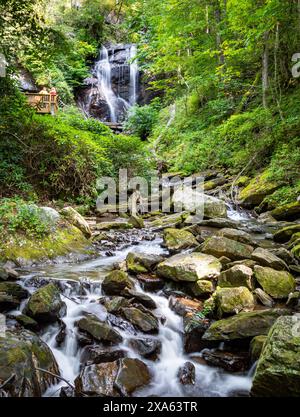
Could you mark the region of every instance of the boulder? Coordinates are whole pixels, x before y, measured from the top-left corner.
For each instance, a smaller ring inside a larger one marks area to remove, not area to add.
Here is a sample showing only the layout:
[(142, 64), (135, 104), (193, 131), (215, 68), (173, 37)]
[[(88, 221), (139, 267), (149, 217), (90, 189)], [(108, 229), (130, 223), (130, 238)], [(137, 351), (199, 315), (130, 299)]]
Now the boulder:
[(60, 318), (66, 313), (66, 304), (62, 301), (58, 287), (53, 283), (47, 285), (40, 288), (32, 294), (27, 303), (24, 310), (24, 314), (32, 318), (38, 322), (45, 323), (49, 323), (57, 321)]
[(186, 314), (191, 313), (195, 313), (202, 310), (203, 308), (203, 303), (200, 301), (196, 300), (192, 300), (188, 298), (171, 296), (169, 300), (169, 306), (171, 310), (172, 310), (177, 314), (184, 317)]
[(183, 187), (183, 189), (177, 189), (174, 193), (172, 198), (172, 202), (174, 206), (177, 210), (186, 210), (193, 213), (197, 211), (197, 214), (203, 215), (207, 218), (214, 218), (227, 217), (227, 211), (225, 202), (215, 197), (209, 196), (205, 194), (199, 190), (192, 189), (191, 187)]
[(222, 229), (226, 228), (235, 229), (241, 226), (241, 224), (237, 221), (231, 219), (225, 218), (212, 218), (214, 219), (203, 220), (200, 222), (201, 226), (213, 227), (214, 228)]
[(118, 296), (114, 296), (111, 298), (106, 298), (99, 301), (103, 304), (108, 312), (112, 314), (118, 314), (120, 311), (122, 307), (129, 307), (130, 305), (130, 301), (127, 299), (123, 297)]
[(16, 271), (11, 267), (6, 265), (1, 265), (0, 263), (0, 282), (3, 281), (14, 281), (19, 279), (19, 273)]
[(253, 293), (260, 302), (265, 306), (271, 308), (273, 307), (275, 303), (273, 299), (264, 291), (260, 288), (256, 288), (253, 292)]
[(32, 318), (22, 314), (15, 316), (16, 321), (23, 327), (26, 329), (33, 331), (37, 331), (39, 328), (39, 326), (37, 322), (33, 319)]
[(79, 397), (80, 395), (85, 394), (89, 396), (106, 397), (119, 397), (120, 395), (118, 391), (115, 386), (115, 381), (117, 374), (119, 370), (119, 366), (118, 361), (89, 365), (84, 367), (80, 374), (75, 380), (75, 385), (76, 393)]
[(105, 278), (102, 284), (102, 288), (105, 294), (110, 295), (118, 295), (126, 288), (133, 289), (134, 285), (132, 281), (128, 276), (128, 274), (123, 271), (119, 270), (115, 270), (111, 272), (105, 277)]
[(184, 317), (183, 321), (184, 333), (183, 338), (184, 336), (184, 349), (186, 353), (199, 352), (203, 349), (209, 346), (209, 342), (204, 343), (202, 340), (202, 337), (210, 325), (210, 321), (203, 316), (203, 318), (196, 314), (189, 314)]
[(223, 228), (217, 232), (217, 236), (224, 237), (228, 238), (247, 245), (253, 245), (254, 243), (252, 238), (250, 234), (244, 231), (233, 228)]
[(259, 248), (256, 248), (252, 254), (251, 258), (258, 263), (263, 266), (269, 267), (277, 270), (281, 270), (288, 269), (288, 267), (285, 262), (270, 251), (269, 250), (258, 247)]
[(239, 353), (222, 350), (212, 349), (214, 350), (204, 350), (202, 354), (203, 358), (208, 365), (221, 368), (228, 372), (245, 372), (249, 367), (249, 356), (248, 352), (241, 352)]
[(0, 312), (5, 312), (19, 307), (21, 300), (27, 298), (29, 294), (28, 291), (18, 284), (10, 282), (0, 282)]
[(115, 385), (121, 393), (122, 396), (128, 396), (134, 392), (137, 389), (149, 384), (151, 377), (148, 367), (145, 363), (138, 359), (124, 358), (119, 361), (119, 368), (117, 376), (115, 380)]
[(138, 329), (145, 333), (158, 333), (159, 327), (158, 319), (149, 311), (145, 310), (146, 311), (141, 311), (140, 309), (133, 307), (129, 308), (122, 308), (122, 313), (126, 319)]
[(157, 268), (157, 273), (162, 277), (175, 281), (183, 281), (194, 282), (203, 279), (208, 279), (217, 277), (221, 270), (222, 266), (220, 262), (213, 256), (201, 253), (192, 253), (190, 254), (177, 254), (159, 264)]
[(42, 396), (49, 386), (58, 382), (57, 378), (35, 368), (40, 368), (53, 373), (56, 375), (60, 375), (59, 369), (56, 361), (49, 347), (37, 336), (33, 333), (27, 330), (20, 331), (6, 331), (5, 337), (0, 337), (0, 385), (14, 375), (13, 380), (3, 388), (7, 395), (11, 397), (38, 397)]
[(204, 334), (202, 338), (205, 341), (227, 341), (244, 339), (248, 339), (258, 335), (266, 335), (278, 317), (289, 314), (289, 310), (281, 309), (273, 309), (271, 310), (264, 310), (249, 312), (242, 312), (232, 317), (220, 320), (213, 323)]
[(156, 309), (156, 304), (152, 298), (146, 294), (132, 290), (128, 289), (126, 289), (123, 291), (123, 295), (131, 299), (131, 302), (136, 303), (138, 303), (151, 310)]
[(246, 287), (250, 290), (254, 289), (253, 288), (253, 273), (252, 269), (245, 265), (236, 265), (232, 267), (221, 273), (218, 279), (218, 287), (238, 287), (242, 286)]
[(161, 230), (167, 228), (172, 228), (183, 223), (186, 214), (185, 212), (177, 213), (163, 216), (150, 222), (149, 226), (155, 230)]
[(263, 201), (266, 196), (271, 194), (279, 188), (279, 184), (275, 183), (268, 179), (268, 174), (265, 170), (265, 172), (251, 180), (249, 184), (240, 192), (239, 197), (241, 205), (247, 208), (252, 208), (259, 205)]
[(278, 271), (267, 267), (255, 266), (254, 271), (256, 279), (262, 288), (267, 294), (276, 299), (281, 299), (288, 298), (289, 294), (295, 290), (296, 284), (295, 280), (289, 272), (285, 271)]
[(127, 356), (125, 351), (120, 349), (106, 348), (95, 346), (86, 346), (83, 350), (80, 357), (80, 362), (84, 364), (89, 363), (97, 364), (109, 362), (113, 362), (119, 359), (123, 358)]
[(285, 243), (289, 241), (292, 238), (293, 234), (300, 232), (300, 224), (293, 224), (295, 225), (288, 226), (281, 229), (276, 232), (273, 237), (275, 242), (281, 243)]
[(201, 252), (212, 255), (216, 257), (220, 257), (225, 256), (233, 260), (240, 260), (250, 258), (254, 249), (252, 246), (241, 243), (234, 240), (223, 237), (219, 237), (215, 236), (210, 238), (206, 240), (201, 248)]
[(251, 395), (255, 397), (300, 397), (300, 370), (299, 363), (300, 341), (300, 319), (299, 315), (292, 316), (280, 317), (275, 323), (269, 333), (259, 360), (253, 380)]
[(300, 201), (297, 201), (292, 203), (286, 204), (277, 208), (276, 208), (269, 213), (277, 220), (285, 220), (292, 221), (297, 219), (300, 218)]
[(199, 246), (197, 241), (192, 233), (182, 229), (181, 229), (168, 228), (164, 230), (164, 237), (163, 235), (165, 245), (169, 251), (174, 252), (190, 248), (195, 246)]
[(160, 340), (147, 338), (148, 339), (130, 339), (129, 342), (129, 346), (135, 350), (138, 354), (145, 358), (153, 360), (156, 360), (161, 352), (162, 348), (162, 344)]
[(258, 360), (262, 352), (267, 336), (265, 335), (257, 335), (259, 336), (255, 336), (251, 341), (250, 346), (250, 353), (251, 361), (254, 362)]
[(83, 234), (86, 238), (90, 238), (92, 235), (92, 233), (88, 223), (87, 222), (74, 208), (70, 207), (65, 208), (61, 210), (61, 215), (71, 224), (79, 229)]
[(220, 288), (216, 291), (215, 298), (216, 303), (217, 313), (219, 317), (230, 314), (236, 314), (242, 311), (250, 311), (254, 309), (255, 301), (253, 296), (249, 289), (245, 287), (235, 287), (231, 288)]
[(94, 339), (100, 342), (108, 344), (116, 344), (121, 343), (123, 339), (119, 332), (114, 329), (105, 322), (101, 321), (95, 316), (89, 313), (88, 315), (79, 320), (77, 323), (78, 328), (89, 335)]
[(287, 264), (291, 264), (295, 263), (295, 259), (293, 255), (290, 251), (283, 247), (279, 247), (279, 248), (270, 249), (269, 251), (274, 255), (281, 259)]
[(121, 221), (115, 221), (113, 222), (105, 222), (97, 223), (95, 229), (99, 231), (118, 230), (122, 230), (131, 229), (134, 227), (129, 222)]
[(177, 375), (177, 377), (179, 381), (182, 385), (195, 385), (196, 373), (195, 365), (194, 364), (190, 362), (186, 362), (184, 365), (179, 368)]
[(158, 263), (162, 262), (164, 259), (162, 256), (153, 254), (144, 254), (136, 252), (130, 252), (127, 256), (126, 261), (127, 269), (130, 273), (137, 274), (141, 274), (153, 271), (156, 267)]
[(133, 214), (132, 213), (128, 221), (134, 228), (140, 229), (144, 228), (144, 221), (140, 216)]
[(137, 278), (140, 284), (144, 291), (155, 292), (160, 290), (164, 287), (165, 283), (164, 280), (157, 276), (152, 274), (139, 274), (138, 273)]
[(213, 282), (210, 280), (199, 280), (194, 283), (190, 284), (190, 288), (192, 292), (195, 296), (200, 298), (210, 296), (214, 291), (215, 290)]

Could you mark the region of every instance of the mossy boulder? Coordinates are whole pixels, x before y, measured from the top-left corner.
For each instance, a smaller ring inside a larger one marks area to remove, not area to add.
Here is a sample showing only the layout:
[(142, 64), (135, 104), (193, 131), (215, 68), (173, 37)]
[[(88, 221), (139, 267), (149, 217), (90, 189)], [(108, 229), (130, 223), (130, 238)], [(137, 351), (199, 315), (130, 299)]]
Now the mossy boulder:
[(191, 232), (181, 229), (168, 228), (164, 230), (164, 234), (163, 236), (165, 245), (169, 251), (173, 252), (174, 251), (178, 251), (190, 248), (196, 246), (200, 245), (199, 244), (194, 236)]
[(141, 310), (140, 308), (131, 307), (129, 308), (122, 308), (121, 311), (124, 317), (139, 330), (145, 333), (158, 333), (159, 326), (158, 319), (149, 311), (145, 309)]
[(297, 219), (300, 218), (300, 201), (295, 201), (297, 202), (290, 203), (279, 207), (274, 209), (269, 213), (277, 220), (287, 220), (292, 221)]
[(191, 188), (187, 188), (183, 189), (177, 189), (174, 193), (172, 198), (172, 202), (176, 211), (181, 210), (185, 210), (192, 213), (202, 214), (207, 218), (223, 217), (227, 217), (227, 210), (225, 202), (215, 197), (204, 194), (201, 190), (195, 190)]
[(182, 212), (184, 213), (177, 213), (169, 215), (160, 216), (159, 218), (154, 220), (149, 223), (150, 228), (158, 229), (173, 228), (182, 223), (183, 223), (187, 214), (187, 213)]
[(15, 316), (16, 321), (23, 327), (26, 329), (33, 331), (37, 331), (39, 329), (39, 325), (38, 324), (35, 320), (30, 317), (23, 314), (22, 314)]
[(145, 227), (143, 218), (137, 215), (132, 214), (128, 220), (131, 225), (135, 228), (141, 229)]
[(242, 311), (250, 311), (254, 309), (255, 302), (252, 294), (247, 287), (240, 286), (242, 287), (224, 288), (220, 288), (216, 291), (215, 296), (215, 300), (218, 318), (229, 314), (237, 314)]
[(77, 325), (80, 330), (87, 333), (91, 336), (97, 341), (106, 344), (116, 344), (121, 343), (123, 339), (119, 332), (118, 332), (105, 322), (101, 321), (94, 315), (88, 314), (77, 322)]
[(296, 284), (295, 280), (289, 272), (285, 271), (278, 271), (267, 267), (255, 266), (254, 271), (255, 277), (258, 282), (266, 293), (272, 297), (276, 299), (283, 299), (288, 298), (289, 294), (295, 290)]
[(127, 256), (126, 261), (127, 269), (130, 273), (137, 274), (145, 273), (150, 272), (154, 270), (158, 263), (162, 262), (164, 259), (162, 256), (153, 254), (146, 254), (135, 252), (130, 252)]
[(217, 236), (225, 237), (229, 239), (235, 240), (235, 241), (249, 245), (253, 245), (253, 240), (250, 234), (241, 230), (240, 230), (233, 228), (223, 228), (217, 232)]
[(205, 241), (201, 248), (201, 252), (207, 254), (212, 255), (218, 258), (224, 256), (233, 260), (241, 260), (251, 258), (252, 253), (254, 249), (252, 246), (244, 244), (228, 238), (224, 237), (219, 237), (215, 236), (210, 238)]
[(275, 323), (269, 333), (259, 360), (253, 380), (251, 395), (257, 397), (295, 397), (299, 398), (300, 392), (300, 317), (297, 315), (293, 316), (280, 317)]
[(214, 291), (214, 283), (212, 282), (214, 281), (201, 279), (190, 285), (190, 288), (192, 292), (196, 297), (201, 297), (199, 298), (205, 297), (211, 295)]
[(34, 319), (39, 323), (49, 323), (57, 321), (60, 318), (66, 313), (66, 304), (62, 301), (58, 287), (53, 283), (47, 285), (40, 288), (32, 294), (27, 303), (24, 310), (24, 314)]
[(151, 377), (148, 367), (145, 363), (138, 359), (128, 358), (124, 358), (119, 361), (119, 370), (115, 381), (115, 385), (119, 390), (123, 396), (128, 396), (138, 389), (144, 386), (149, 384)]
[(252, 180), (250, 182), (239, 194), (239, 199), (241, 203), (244, 207), (251, 208), (259, 205), (263, 201), (266, 196), (271, 194), (278, 189), (280, 185), (270, 179), (269, 173), (266, 171), (259, 175)]
[(4, 391), (11, 397), (40, 397), (46, 391), (49, 386), (58, 382), (57, 378), (36, 369), (40, 368), (60, 376), (59, 368), (56, 361), (50, 349), (38, 336), (27, 330), (20, 331), (6, 331), (5, 337), (0, 337), (0, 385), (7, 380), (13, 375), (15, 375), (13, 381), (4, 387)]
[(268, 250), (259, 247), (254, 250), (254, 251), (251, 256), (252, 259), (258, 263), (263, 266), (269, 267), (278, 270), (283, 270), (288, 269), (288, 267), (286, 263), (280, 258)]
[(16, 308), (20, 305), (21, 300), (27, 298), (29, 294), (28, 291), (18, 284), (13, 282), (0, 282), (0, 312), (4, 312)]
[(95, 228), (100, 231), (117, 230), (123, 230), (132, 229), (133, 227), (133, 225), (131, 223), (123, 221), (116, 221), (112, 222), (102, 222), (97, 224)]
[(227, 341), (244, 339), (248, 339), (260, 335), (266, 335), (278, 317), (289, 314), (289, 310), (281, 309), (272, 309), (268, 310), (264, 310), (248, 312), (242, 312), (234, 316), (214, 322), (207, 330), (203, 336), (203, 341)]
[(299, 232), (300, 232), (300, 224), (293, 224), (295, 225), (288, 226), (281, 229), (276, 232), (273, 237), (275, 242), (281, 243), (285, 243), (289, 241), (292, 237), (295, 234)]
[(245, 265), (236, 265), (232, 267), (221, 273), (218, 279), (218, 287), (238, 287), (243, 286), (251, 290), (253, 289), (253, 270)]
[(66, 207), (60, 211), (64, 218), (74, 226), (78, 228), (84, 235), (86, 238), (90, 238), (92, 235), (92, 233), (88, 223), (87, 222), (74, 208), (70, 207)]
[(201, 279), (209, 279), (217, 277), (221, 270), (222, 266), (218, 259), (213, 256), (196, 252), (189, 254), (178, 254), (171, 257), (158, 265), (157, 270), (158, 276), (175, 281), (182, 281), (195, 282)]
[(265, 343), (267, 339), (267, 336), (265, 335), (258, 335), (260, 336), (256, 336), (251, 340), (250, 347), (250, 354), (252, 362), (254, 362), (258, 360), (261, 354)]
[(130, 288), (130, 289), (134, 287), (132, 280), (131, 280), (126, 272), (119, 270), (115, 270), (111, 272), (105, 277), (105, 278), (102, 284), (102, 288), (106, 295), (120, 295), (121, 292), (126, 288)]

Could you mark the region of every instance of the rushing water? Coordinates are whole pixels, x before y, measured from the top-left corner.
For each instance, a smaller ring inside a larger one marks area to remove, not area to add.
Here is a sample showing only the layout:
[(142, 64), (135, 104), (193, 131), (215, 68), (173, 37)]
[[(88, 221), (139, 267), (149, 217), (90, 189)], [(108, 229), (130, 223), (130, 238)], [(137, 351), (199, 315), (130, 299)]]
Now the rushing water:
[[(147, 396), (151, 395), (164, 396), (228, 396), (248, 392), (251, 386), (251, 371), (247, 374), (229, 374), (219, 369), (200, 364), (194, 360), (195, 356), (201, 356), (200, 352), (196, 354), (188, 355), (184, 353), (182, 336), (183, 328), (182, 318), (174, 313), (169, 307), (169, 301), (163, 293), (149, 293), (150, 297), (156, 302), (157, 308), (154, 312), (157, 317), (165, 317), (160, 324), (158, 336), (147, 336), (147, 338), (158, 338), (162, 344), (162, 349), (157, 361), (146, 360), (130, 348), (128, 340), (133, 337), (146, 337), (140, 332), (133, 332), (116, 329), (123, 335), (123, 341), (119, 348), (126, 350), (129, 357), (139, 358), (147, 364), (152, 374), (152, 380), (149, 386), (135, 392), (135, 396)], [(67, 334), (62, 345), (57, 344), (56, 337), (60, 330), (59, 325), (51, 325), (45, 329), (42, 338), (51, 349), (59, 365), (61, 376), (73, 384), (80, 371), (80, 358), (82, 350), (77, 342), (77, 329), (75, 323), (86, 313), (93, 313), (101, 320), (105, 320), (107, 316), (106, 310), (98, 301), (101, 296), (101, 283), (106, 273), (113, 268), (115, 263), (123, 261), (130, 250), (143, 253), (160, 254), (164, 253), (161, 237), (157, 237), (154, 241), (143, 241), (138, 245), (133, 245), (115, 252), (115, 257), (99, 256), (98, 258), (80, 263), (50, 265), (37, 268), (24, 276), (23, 282), (28, 285), (33, 277), (53, 279), (60, 280), (63, 291), (63, 299), (67, 306), (67, 314), (62, 320), (66, 327)], [(196, 370), (196, 384), (183, 386), (178, 380), (177, 375), (178, 370), (187, 360), (194, 363)], [(60, 387), (67, 385), (63, 381), (46, 391), (45, 396), (59, 396)], [(145, 293), (137, 282), (135, 290)]]

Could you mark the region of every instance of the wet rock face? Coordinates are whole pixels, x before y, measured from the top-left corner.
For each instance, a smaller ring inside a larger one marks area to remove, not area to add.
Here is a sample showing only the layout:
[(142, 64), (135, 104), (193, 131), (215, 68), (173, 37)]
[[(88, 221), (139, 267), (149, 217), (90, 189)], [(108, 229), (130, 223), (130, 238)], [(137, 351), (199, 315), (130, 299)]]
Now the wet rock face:
[(81, 363), (90, 363), (97, 364), (109, 362), (113, 362), (119, 359), (126, 357), (126, 352), (123, 350), (119, 349), (107, 348), (105, 349), (101, 347), (95, 346), (86, 346), (83, 351), (80, 359)]
[(48, 347), (40, 338), (30, 331), (24, 330), (20, 332), (14, 331), (7, 331), (5, 337), (0, 337), (0, 385), (14, 374), (15, 376), (9, 384), (5, 386), (5, 391), (9, 397), (40, 397), (46, 390), (49, 386), (58, 382), (56, 378), (44, 372), (39, 371), (35, 368), (40, 368), (58, 375), (60, 374), (56, 361), (51, 351)]
[(66, 310), (66, 304), (62, 301), (58, 287), (52, 283), (40, 288), (35, 292), (30, 297), (24, 310), (24, 313), (38, 322), (43, 323), (49, 323), (57, 321), (61, 317), (65, 314)]
[(142, 312), (140, 308), (131, 307), (129, 308), (121, 308), (122, 313), (126, 320), (127, 320), (134, 326), (138, 329), (145, 333), (158, 333), (159, 325), (158, 320), (151, 312), (146, 309)]
[(296, 315), (294, 316), (280, 317), (275, 323), (269, 333), (264, 345), (257, 367), (254, 377), (251, 392), (252, 396), (263, 397), (300, 397), (300, 373), (299, 362), (300, 340), (300, 317)]
[(193, 385), (195, 384), (196, 372), (194, 364), (190, 362), (186, 362), (183, 366), (179, 368), (177, 376), (179, 380), (182, 385)]
[(188, 298), (171, 296), (169, 300), (169, 307), (177, 314), (183, 317), (187, 315), (189, 313), (195, 313), (202, 310), (203, 308), (203, 304), (201, 301), (197, 300), (193, 300)]
[(108, 274), (105, 278), (102, 284), (102, 288), (104, 292), (108, 295), (118, 295), (126, 288), (132, 289), (134, 285), (133, 284), (133, 283), (128, 276), (124, 271), (116, 270)]
[(221, 350), (205, 350), (202, 354), (203, 358), (208, 365), (221, 368), (228, 372), (245, 372), (249, 367), (249, 356), (248, 352), (235, 353)]
[(156, 360), (158, 356), (161, 352), (162, 347), (162, 343), (159, 341), (160, 340), (147, 338), (148, 339), (132, 339), (129, 341), (129, 345), (140, 355), (145, 358), (153, 360)]
[(210, 320), (203, 318), (202, 319), (193, 315), (188, 315), (183, 319), (184, 329), (184, 336), (183, 334), (184, 342), (184, 349), (186, 353), (199, 352), (203, 349), (210, 346), (209, 342), (203, 342), (202, 337), (210, 325)]
[(115, 330), (105, 322), (100, 321), (96, 316), (90, 314), (85, 317), (79, 320), (77, 324), (78, 328), (82, 331), (85, 332), (97, 341), (109, 344), (116, 344), (121, 343), (123, 339), (121, 335)]
[(15, 308), (19, 307), (21, 301), (29, 295), (28, 291), (18, 284), (11, 282), (0, 282), (0, 312), (5, 312)]

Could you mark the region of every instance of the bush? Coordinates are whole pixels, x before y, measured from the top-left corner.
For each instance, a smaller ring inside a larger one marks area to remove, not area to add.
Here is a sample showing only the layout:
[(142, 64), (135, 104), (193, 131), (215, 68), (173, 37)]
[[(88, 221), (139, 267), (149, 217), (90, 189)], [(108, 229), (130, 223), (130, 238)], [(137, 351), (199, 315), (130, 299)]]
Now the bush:
[(125, 131), (133, 135), (136, 135), (143, 140), (147, 139), (151, 133), (154, 126), (158, 119), (159, 111), (160, 107), (160, 103), (159, 99), (154, 99), (150, 105), (141, 106), (137, 105), (132, 107), (129, 112), (128, 118), (125, 124)]

